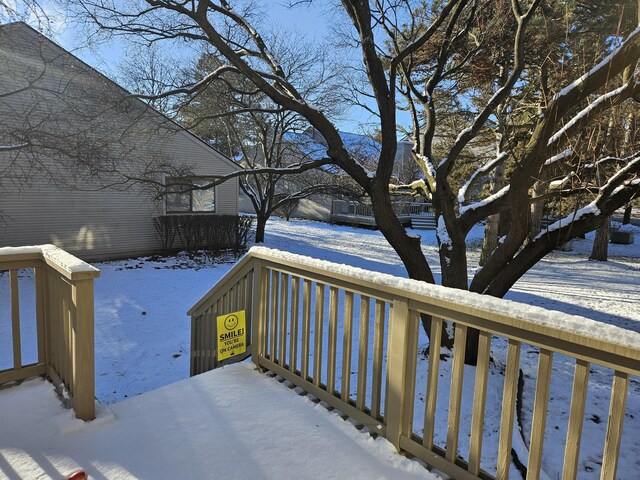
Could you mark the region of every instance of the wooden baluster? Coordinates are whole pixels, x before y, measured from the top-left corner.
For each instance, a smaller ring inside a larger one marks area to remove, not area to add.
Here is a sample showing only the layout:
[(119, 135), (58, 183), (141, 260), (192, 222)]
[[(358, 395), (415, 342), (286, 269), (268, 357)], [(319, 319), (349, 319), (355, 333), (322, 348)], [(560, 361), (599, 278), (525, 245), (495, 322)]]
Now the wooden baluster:
[[(203, 347), (205, 349), (205, 361), (207, 365), (207, 371), (218, 367), (218, 354), (217, 350), (218, 346), (218, 334), (219, 336), (217, 321), (218, 314), (215, 312), (210, 312), (209, 315), (205, 314), (203, 318), (205, 333), (205, 339), (203, 342)], [(229, 310), (225, 309), (222, 315), (226, 315)]]
[(58, 337), (58, 356), (59, 368), (58, 372), (64, 382), (67, 382), (66, 373), (67, 358), (65, 352), (66, 347), (65, 344), (67, 336), (67, 330), (66, 326), (68, 321), (68, 303), (66, 299), (65, 284), (58, 276), (57, 281), (58, 292), (60, 296), (60, 310), (59, 329), (60, 329)]
[[(247, 288), (249, 284), (249, 273), (240, 281), (239, 295), (238, 306), (238, 310), (246, 310), (249, 302), (247, 300)], [(246, 318), (248, 317), (246, 314)]]
[(75, 316), (75, 308), (72, 302), (70, 293), (71, 287), (68, 283), (64, 282), (64, 288), (65, 308), (63, 320), (64, 322), (64, 339), (63, 343), (64, 359), (64, 383), (68, 386), (71, 393), (74, 394), (74, 388), (72, 372), (72, 347), (73, 343), (72, 336), (72, 317)]
[(435, 423), (435, 416), (437, 400), (437, 393), (439, 374), (441, 340), (443, 325), (443, 321), (441, 318), (431, 317), (431, 326), (429, 342), (429, 361), (424, 423), (423, 444), (429, 450), (433, 450), (433, 443)]
[(47, 364), (55, 370), (57, 361), (56, 340), (57, 331), (58, 303), (54, 300), (55, 284), (55, 280), (54, 276), (49, 274), (48, 266), (44, 268), (46, 278), (45, 287), (45, 303), (47, 306), (49, 319), (48, 326)]
[(454, 353), (451, 374), (451, 382), (449, 403), (448, 422), (446, 449), (446, 458), (453, 463), (457, 457), (458, 438), (460, 423), (460, 410), (463, 386), (464, 370), (464, 363), (466, 346), (467, 332), (468, 328), (465, 325), (455, 324), (454, 343)]
[(279, 281), (279, 272), (271, 269), (271, 313), (269, 321), (270, 331), (270, 337), (269, 358), (272, 362), (276, 362), (276, 355), (278, 323), (278, 314)]
[(582, 360), (576, 360), (572, 392), (570, 412), (569, 420), (567, 430), (567, 435), (562, 480), (576, 480), (584, 416), (590, 369), (590, 363)]
[(370, 319), (370, 298), (365, 296), (361, 296), (360, 303), (359, 328), (358, 366), (357, 389), (356, 406), (361, 411), (365, 411), (366, 405), (367, 374), (368, 364), (369, 325)]
[(225, 314), (233, 313), (232, 312), (236, 310), (235, 309), (234, 300), (236, 295), (235, 294), (236, 287), (235, 286), (231, 286), (226, 296), (227, 298), (226, 310)]
[[(216, 338), (218, 334), (218, 328), (216, 315), (211, 312), (209, 313), (205, 313), (202, 317), (202, 337), (199, 342), (202, 353), (203, 372), (207, 372), (212, 369), (218, 367), (218, 339)], [(214, 327), (213, 322), (217, 322)]]
[(299, 277), (292, 277), (292, 289), (291, 312), (291, 321), (290, 344), (289, 370), (295, 373), (297, 368), (298, 342), (299, 320), (299, 293), (300, 281)]
[(351, 361), (352, 351), (352, 334), (354, 293), (346, 290), (344, 303), (343, 340), (341, 394), (342, 401), (349, 401), (350, 391)]
[(302, 344), (301, 361), (302, 365), (301, 370), (302, 379), (309, 380), (309, 366), (310, 344), (311, 306), (311, 296), (312, 286), (310, 281), (305, 279), (303, 282), (303, 294), (302, 329)]
[(374, 333), (374, 342), (372, 382), (372, 392), (371, 397), (372, 401), (371, 410), (371, 416), (376, 419), (380, 419), (382, 376), (383, 344), (384, 340), (384, 331), (385, 303), (380, 300), (376, 300), (375, 310)]
[(253, 316), (254, 306), (253, 302), (254, 298), (253, 296), (254, 276), (254, 269), (247, 274), (247, 277), (245, 291), (245, 299), (244, 308), (246, 312), (247, 318), (249, 322), (248, 329), (251, 333), (249, 343), (253, 344), (254, 340), (252, 323), (253, 325)]
[(217, 367), (218, 349), (217, 351), (218, 345), (217, 338), (213, 338), (213, 343), (209, 343), (206, 339), (218, 335), (217, 324), (217, 317), (223, 315), (226, 310), (221, 297), (214, 303), (214, 307), (203, 315), (201, 321), (201, 326), (203, 338), (200, 340), (203, 369), (202, 371), (208, 371), (213, 368)]
[(288, 297), (289, 299), (289, 275), (285, 273), (281, 273), (280, 302), (280, 330), (279, 347), (278, 364), (284, 367), (286, 363), (287, 325), (287, 321), (289, 306)]
[[(200, 348), (199, 347), (200, 359), (200, 373), (206, 372), (209, 368), (209, 351), (208, 351), (205, 339), (208, 329), (208, 321), (207, 316), (205, 313), (200, 320), (199, 332), (201, 337), (198, 343)], [(216, 357), (217, 355), (217, 343), (216, 345)]]
[(519, 371), (520, 353), (521, 343), (518, 341), (510, 339), (508, 343), (507, 360), (503, 394), (501, 419), (496, 480), (507, 480), (509, 477), (509, 470), (511, 462), (512, 435), (513, 431), (516, 401)]
[(527, 471), (527, 480), (539, 480), (540, 474), (547, 410), (549, 398), (549, 393), (553, 353), (545, 349), (540, 349), (538, 363), (538, 367), (535, 398), (530, 439), (529, 455)]
[(45, 285), (44, 271), (43, 267), (35, 267), (34, 272), (36, 312), (37, 343), (38, 357), (38, 364), (46, 364), (47, 360), (46, 359), (47, 330), (46, 323), (46, 302), (45, 298), (46, 294)]
[(314, 349), (314, 361), (313, 382), (316, 386), (320, 386), (321, 382), (322, 364), (322, 346), (323, 334), (324, 312), (324, 285), (317, 283), (316, 284), (315, 315)]
[(338, 289), (334, 287), (330, 287), (329, 312), (328, 344), (327, 361), (328, 368), (327, 377), (327, 391), (333, 395), (335, 392), (336, 359), (337, 353), (337, 330), (338, 308)]
[(21, 346), (20, 315), (19, 288), (18, 283), (18, 271), (13, 269), (10, 272), (10, 285), (11, 307), (12, 328), (13, 350), (14, 369), (18, 370), (22, 368)]
[(609, 414), (605, 442), (601, 473), (601, 480), (615, 480), (619, 455), (623, 424), (624, 420), (629, 377), (627, 373), (616, 371), (614, 373), (611, 395)]
[(491, 339), (491, 333), (481, 331), (479, 336), (478, 359), (476, 370), (472, 423), (470, 444), (469, 461), (468, 471), (477, 476), (479, 476), (481, 460), (482, 442), (484, 427), (484, 419), (486, 404), (486, 398), (488, 382), (488, 375), (490, 359)]
[(190, 333), (191, 337), (190, 360), (190, 376), (193, 376), (199, 373), (197, 362), (197, 353), (198, 349), (197, 344), (198, 337), (196, 329), (197, 327), (197, 317), (193, 316), (192, 315), (190, 325), (191, 323)]

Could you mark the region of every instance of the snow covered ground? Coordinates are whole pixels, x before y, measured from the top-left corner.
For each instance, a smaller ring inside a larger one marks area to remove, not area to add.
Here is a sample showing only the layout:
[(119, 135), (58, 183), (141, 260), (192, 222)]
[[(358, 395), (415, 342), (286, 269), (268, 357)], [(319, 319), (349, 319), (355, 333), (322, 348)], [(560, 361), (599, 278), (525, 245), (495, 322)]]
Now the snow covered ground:
[[(139, 259), (95, 264), (102, 272), (96, 283), (96, 394), (102, 404), (109, 405), (188, 377), (190, 325), (185, 313), (230, 267), (233, 263), (199, 264), (182, 255), (174, 258)], [(593, 235), (574, 242), (574, 252), (555, 252), (548, 256), (518, 282), (506, 297), (516, 301), (583, 316), (640, 332), (640, 228), (637, 228), (635, 245), (610, 245), (610, 261), (605, 263), (588, 261)], [(266, 246), (335, 262), (405, 277), (402, 264), (379, 232), (298, 220), (287, 222), (274, 218), (267, 226)], [(609, 382), (610, 374), (595, 368), (592, 376), (585, 436), (581, 451), (581, 478), (598, 478), (601, 453), (595, 445), (604, 437), (610, 391)], [(547, 439), (548, 465), (562, 459), (566, 425), (566, 396), (572, 380), (572, 364), (557, 356), (554, 362), (553, 388), (558, 388), (558, 396), (549, 413)], [(631, 439), (631, 445), (621, 456), (621, 478), (632, 478), (640, 469), (640, 420), (635, 416), (640, 409), (640, 384), (633, 378), (623, 443)], [(12, 358), (10, 339), (6, 332), (8, 321), (8, 275), (0, 275), (0, 363), (0, 369), (10, 367)], [(532, 402), (537, 354), (535, 350), (523, 348), (523, 371), (526, 381), (523, 415), (526, 419)], [(504, 347), (497, 341), (492, 349), (493, 359), (490, 382), (494, 405), (500, 401), (503, 379)], [(412, 231), (423, 238), (423, 249), (434, 267), (438, 264), (434, 231)], [(485, 455), (487, 464), (493, 463), (498, 432), (492, 431), (494, 420), (488, 414)], [(482, 237), (482, 227), (475, 227), (467, 238), (472, 248), (470, 271), (475, 268)], [(23, 343), (34, 357), (33, 326), (23, 326)], [(517, 433), (513, 447), (522, 452), (528, 440), (527, 432)], [(29, 292), (30, 274), (25, 272), (21, 277), (21, 293)], [(21, 307), (21, 314), (27, 319), (34, 309), (27, 298)], [(424, 378), (418, 378), (416, 416), (420, 416), (419, 405)], [(445, 432), (446, 411), (438, 410), (439, 430)], [(446, 409), (448, 392), (441, 389), (439, 405)], [(553, 479), (556, 473), (547, 465), (542, 465)], [(461, 452), (467, 451), (462, 434)], [(465, 377), (471, 381), (474, 372), (468, 371)], [(450, 367), (446, 361), (442, 365), (443, 373)], [(463, 404), (470, 404), (471, 398), (463, 397)], [(436, 435), (436, 443), (442, 444), (444, 440)], [(421, 338), (421, 346), (426, 346), (426, 338)], [(469, 382), (465, 395), (473, 389)]]
[(359, 479), (438, 480), (420, 464), (398, 455), (388, 441), (362, 434), (347, 421), (291, 391), (274, 380), (255, 371), (250, 364), (244, 363), (207, 373), (101, 409), (96, 420), (87, 424), (73, 418), (71, 411), (61, 408), (51, 385), (40, 379), (29, 380), (19, 387), (0, 391), (2, 410), (2, 432), (11, 432), (11, 436), (0, 434), (0, 478), (18, 479), (37, 478), (62, 478), (80, 468), (84, 469), (92, 480), (147, 479), (319, 479)]

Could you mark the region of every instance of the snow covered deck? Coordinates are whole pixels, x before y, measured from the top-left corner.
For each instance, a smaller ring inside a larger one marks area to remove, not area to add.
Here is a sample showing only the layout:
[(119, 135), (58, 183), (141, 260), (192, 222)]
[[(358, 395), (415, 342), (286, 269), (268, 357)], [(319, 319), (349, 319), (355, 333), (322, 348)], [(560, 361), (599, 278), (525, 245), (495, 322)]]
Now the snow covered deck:
[(2, 413), (2, 427), (0, 435), (0, 478), (60, 478), (80, 468), (84, 469), (91, 479), (158, 478), (192, 479), (205, 478), (260, 479), (349, 478), (438, 479), (419, 463), (399, 455), (388, 441), (358, 431), (353, 425), (271, 378), (255, 371), (253, 364), (242, 363), (200, 375), (98, 410), (96, 420), (86, 423), (75, 419), (71, 410), (63, 409), (50, 384), (40, 379), (32, 379), (17, 387), (0, 390), (0, 409)]

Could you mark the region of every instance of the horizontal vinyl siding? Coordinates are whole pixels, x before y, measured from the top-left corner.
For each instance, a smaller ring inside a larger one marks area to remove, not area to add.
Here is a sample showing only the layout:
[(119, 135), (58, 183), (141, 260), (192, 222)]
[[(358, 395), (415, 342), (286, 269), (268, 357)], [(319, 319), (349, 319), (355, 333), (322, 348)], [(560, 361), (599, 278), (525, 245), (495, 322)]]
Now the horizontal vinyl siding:
[(52, 243), (86, 260), (126, 257), (145, 254), (157, 251), (158, 244), (152, 218), (156, 212), (153, 202), (131, 191), (125, 192), (104, 191), (96, 192), (81, 192), (61, 191), (46, 185), (36, 185), (19, 191), (7, 192), (0, 198), (0, 206), (6, 217), (6, 227), (0, 231), (0, 245), (5, 246), (16, 246), (47, 243)]
[[(194, 176), (213, 176), (228, 174), (237, 168), (231, 161), (158, 113), (129, 98), (131, 108), (122, 112), (116, 108), (109, 110), (109, 102), (117, 102), (128, 97), (127, 93), (71, 55), (24, 26), (14, 25), (0, 30), (0, 92), (24, 85), (24, 74), (33, 68), (40, 73), (42, 60), (47, 58), (46, 74), (39, 81), (44, 90), (35, 97), (28, 93), (0, 98), (0, 134), (6, 135), (13, 128), (19, 129), (41, 120), (56, 123), (71, 143), (81, 137), (72, 132), (85, 129), (85, 138), (109, 139), (115, 134), (115, 149), (108, 152), (120, 163), (118, 168), (135, 176), (136, 168), (156, 158), (190, 166)], [(31, 171), (33, 165), (44, 165), (58, 180), (76, 169), (69, 159), (48, 157), (38, 152), (35, 159), (23, 156), (0, 154), (0, 169), (3, 173), (0, 195), (0, 209), (6, 224), (0, 227), (0, 246), (13, 246), (53, 243), (86, 260), (136, 256), (157, 251), (159, 247), (152, 218), (164, 213), (164, 200), (155, 201), (152, 194), (138, 184), (125, 191), (101, 189), (105, 184), (94, 178), (74, 179), (85, 192), (59, 187), (40, 170)], [(234, 179), (216, 187), (216, 214), (237, 215), (238, 181)], [(107, 113), (88, 125), (81, 116), (85, 107), (92, 111), (106, 106)], [(75, 101), (66, 102), (60, 91), (61, 85), (65, 94)], [(16, 160), (27, 168), (9, 167)], [(20, 118), (26, 110), (30, 113), (27, 119)], [(126, 135), (118, 136), (120, 131), (127, 131)], [(78, 119), (71, 114), (78, 110)]]

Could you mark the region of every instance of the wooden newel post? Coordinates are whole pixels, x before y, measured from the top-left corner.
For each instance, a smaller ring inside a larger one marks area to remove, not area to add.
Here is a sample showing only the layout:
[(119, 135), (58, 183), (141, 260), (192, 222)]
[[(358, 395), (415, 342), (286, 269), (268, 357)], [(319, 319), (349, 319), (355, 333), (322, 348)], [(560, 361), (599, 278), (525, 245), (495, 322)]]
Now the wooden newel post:
[(94, 290), (93, 279), (85, 279), (72, 281), (72, 298), (75, 314), (72, 320), (72, 364), (73, 368), (71, 384), (72, 388), (74, 408), (77, 418), (88, 420), (95, 418), (95, 378), (94, 355)]
[(267, 291), (268, 286), (266, 277), (268, 272), (263, 267), (261, 259), (254, 259), (253, 283), (252, 290), (251, 333), (251, 350), (253, 362), (258, 366), (258, 359), (264, 355), (264, 331)]
[(387, 395), (385, 409), (386, 437), (399, 451), (401, 435), (410, 437), (412, 431), (413, 401), (415, 389), (415, 371), (417, 359), (417, 345), (419, 321), (417, 312), (410, 311), (406, 299), (395, 299), (392, 305), (389, 326), (389, 341), (387, 357)]

